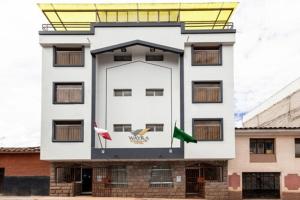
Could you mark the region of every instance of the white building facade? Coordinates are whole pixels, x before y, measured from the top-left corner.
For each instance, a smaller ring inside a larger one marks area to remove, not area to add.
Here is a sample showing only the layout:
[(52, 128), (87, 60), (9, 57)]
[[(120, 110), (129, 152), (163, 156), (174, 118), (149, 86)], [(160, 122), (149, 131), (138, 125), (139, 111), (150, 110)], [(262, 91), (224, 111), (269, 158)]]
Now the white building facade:
[[(95, 196), (175, 197), (183, 197), (196, 196), (208, 199), (221, 198), (228, 199), (227, 180), (227, 161), (235, 157), (233, 94), (233, 47), (235, 40), (235, 29), (187, 30), (182, 22), (175, 23), (171, 22), (100, 22), (91, 24), (90, 31), (40, 31), (40, 43), (42, 47), (42, 118), (41, 159), (52, 161), (50, 188), (50, 195), (68, 195), (91, 194)], [(174, 124), (196, 139), (198, 143), (186, 143), (173, 137)], [(108, 130), (111, 140), (106, 140), (94, 132), (94, 121), (101, 128)], [(215, 191), (217, 185), (221, 190)], [(60, 187), (69, 188), (62, 191)]]

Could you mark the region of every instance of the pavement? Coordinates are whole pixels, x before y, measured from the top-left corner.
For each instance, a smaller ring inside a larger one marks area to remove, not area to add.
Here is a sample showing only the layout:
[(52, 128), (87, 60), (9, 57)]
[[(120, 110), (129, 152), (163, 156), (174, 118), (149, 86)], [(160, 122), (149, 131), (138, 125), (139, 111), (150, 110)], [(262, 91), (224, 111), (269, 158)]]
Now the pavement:
[[(171, 199), (163, 198), (136, 198), (118, 197), (99, 197), (85, 196), (67, 197), (58, 197), (40, 196), (0, 196), (0, 200), (87, 200), (85, 199), (90, 200), (169, 200)], [(175, 199), (178, 200), (190, 200), (188, 199)], [(196, 200), (194, 199), (189, 199), (192, 200)], [(206, 199), (202, 199), (200, 200), (204, 200)]]

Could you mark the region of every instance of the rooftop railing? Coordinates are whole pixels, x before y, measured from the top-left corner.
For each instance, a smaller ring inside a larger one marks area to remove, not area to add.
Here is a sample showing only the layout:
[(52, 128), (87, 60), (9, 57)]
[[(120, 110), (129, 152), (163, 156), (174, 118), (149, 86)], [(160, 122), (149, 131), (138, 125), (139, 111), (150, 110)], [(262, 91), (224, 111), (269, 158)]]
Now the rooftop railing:
[[(92, 23), (88, 22), (67, 22), (63, 23), (57, 22), (59, 23), (46, 24), (42, 24), (42, 31), (90, 31)], [(216, 30), (233, 29), (233, 23), (231, 22), (223, 22), (197, 21), (188, 21), (186, 22), (182, 22), (184, 25), (184, 29), (187, 30)], [(163, 22), (173, 24), (177, 22), (175, 22)], [(113, 22), (120, 24), (125, 23), (123, 22)], [(142, 22), (133, 22), (136, 23), (144, 23)], [(102, 22), (104, 24), (109, 22)], [(154, 23), (156, 22), (152, 22), (150, 23)]]

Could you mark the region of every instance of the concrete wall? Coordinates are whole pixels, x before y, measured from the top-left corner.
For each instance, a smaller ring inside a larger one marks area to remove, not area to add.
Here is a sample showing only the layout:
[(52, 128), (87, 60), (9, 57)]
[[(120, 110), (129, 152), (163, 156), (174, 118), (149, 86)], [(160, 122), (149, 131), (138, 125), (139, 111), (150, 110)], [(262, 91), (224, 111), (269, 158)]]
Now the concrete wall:
[[(214, 142), (200, 142), (197, 144), (189, 144), (185, 145), (185, 153), (184, 157), (187, 159), (226, 159), (234, 157), (233, 83), (233, 45), (235, 41), (235, 33), (203, 34), (181, 34), (180, 27), (97, 27), (94, 35), (40, 35), (40, 43), (43, 47), (42, 94), (42, 128), (41, 151), (41, 159), (48, 160), (87, 160), (91, 159), (91, 138), (94, 134), (91, 130), (91, 92), (91, 55), (88, 51), (134, 40), (142, 40), (184, 50), (184, 81), (185, 119), (184, 123), (185, 129), (188, 133), (192, 134), (192, 118), (223, 118), (224, 122), (224, 141)], [(85, 84), (85, 104), (79, 105), (52, 105), (52, 81), (83, 81)], [(52, 135), (52, 119), (84, 119), (84, 141), (80, 143), (55, 143), (51, 141)], [(191, 82), (194, 80), (223, 80), (223, 103), (217, 104), (192, 104), (191, 99)], [(85, 51), (85, 63), (84, 67), (53, 67), (52, 62), (53, 56), (52, 45), (69, 45), (71, 44), (81, 44), (86, 46)], [(196, 43), (204, 45), (211, 44), (222, 44), (222, 54), (223, 62), (222, 66), (191, 66), (191, 45)], [(166, 122), (166, 141), (162, 141), (160, 136), (148, 146), (166, 147), (170, 145), (171, 131), (171, 127), (176, 119), (178, 126), (180, 125), (179, 114), (178, 83), (179, 79), (178, 68), (178, 61), (175, 57), (171, 58), (162, 64), (166, 66), (171, 66), (174, 71), (173, 88), (174, 93), (173, 112), (173, 119)], [(124, 76), (133, 75), (138, 83), (143, 77), (148, 80), (146, 73), (154, 75), (157, 73), (161, 74), (154, 79), (153, 87), (158, 82), (164, 83), (163, 78), (169, 80), (169, 75), (163, 75), (164, 71), (155, 72), (156, 68), (152, 67), (144, 63), (141, 67), (149, 71), (143, 70), (138, 74), (133, 63), (122, 72)], [(107, 128), (111, 130), (112, 124), (106, 124), (103, 121), (102, 103), (103, 97), (101, 89), (97, 93), (97, 105), (100, 109), (96, 111), (99, 122), (103, 128), (103, 122)], [(170, 116), (170, 110), (165, 106), (167, 102), (163, 102), (160, 106), (163, 110), (156, 116), (162, 116), (164, 121), (168, 118), (163, 113)], [(119, 143), (123, 138), (110, 143), (111, 147), (132, 147), (127, 143)], [(141, 127), (141, 118), (135, 118), (133, 129)], [(104, 77), (100, 70), (103, 63), (98, 61), (99, 77)], [(120, 68), (118, 74), (116, 71), (114, 79), (119, 79)], [(116, 64), (106, 62), (104, 66), (111, 66)], [(149, 109), (149, 116), (153, 114), (154, 110)], [(98, 79), (101, 88), (103, 79)], [(118, 119), (111, 118), (109, 122), (117, 121)], [(146, 102), (136, 102), (137, 105), (141, 105)], [(173, 145), (178, 146), (180, 142), (176, 141)], [(154, 121), (155, 116), (148, 119)], [(108, 105), (111, 109), (114, 105)], [(124, 114), (130, 108), (126, 108)]]
[[(300, 185), (298, 188), (297, 186), (300, 182), (300, 158), (295, 158), (295, 138), (300, 138), (300, 130), (295, 131), (291, 130), (290, 132), (286, 131), (278, 130), (272, 131), (265, 130), (258, 132), (252, 131), (237, 133), (236, 140), (236, 158), (228, 161), (229, 186), (230, 194), (232, 195), (232, 199), (240, 199), (242, 190), (242, 172), (280, 172), (280, 187), (282, 195), (299, 195), (300, 191)], [(275, 146), (276, 162), (269, 162), (271, 163), (263, 162), (260, 163), (256, 162), (250, 162), (250, 138), (275, 138)], [(296, 185), (296, 188), (292, 189), (288, 186), (292, 181), (292, 185)], [(285, 194), (287, 193), (294, 193), (292, 194)]]
[(300, 123), (300, 90), (299, 90), (282, 99), (258, 114), (244, 122), (243, 125), (246, 127), (253, 127), (257, 126), (264, 127), (299, 127)]

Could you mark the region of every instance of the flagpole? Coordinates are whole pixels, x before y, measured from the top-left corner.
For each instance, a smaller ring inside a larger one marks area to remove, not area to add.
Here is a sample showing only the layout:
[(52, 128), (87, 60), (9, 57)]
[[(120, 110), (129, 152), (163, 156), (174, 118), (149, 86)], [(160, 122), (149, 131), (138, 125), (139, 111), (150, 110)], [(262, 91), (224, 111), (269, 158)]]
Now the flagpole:
[(103, 147), (99, 134), (97, 134), (100, 142), (101, 147), (103, 150)]
[[(173, 146), (173, 140), (174, 138), (171, 130), (171, 150)], [(176, 125), (176, 120), (175, 123), (174, 129), (175, 129)], [(174, 132), (174, 130), (172, 131)]]

